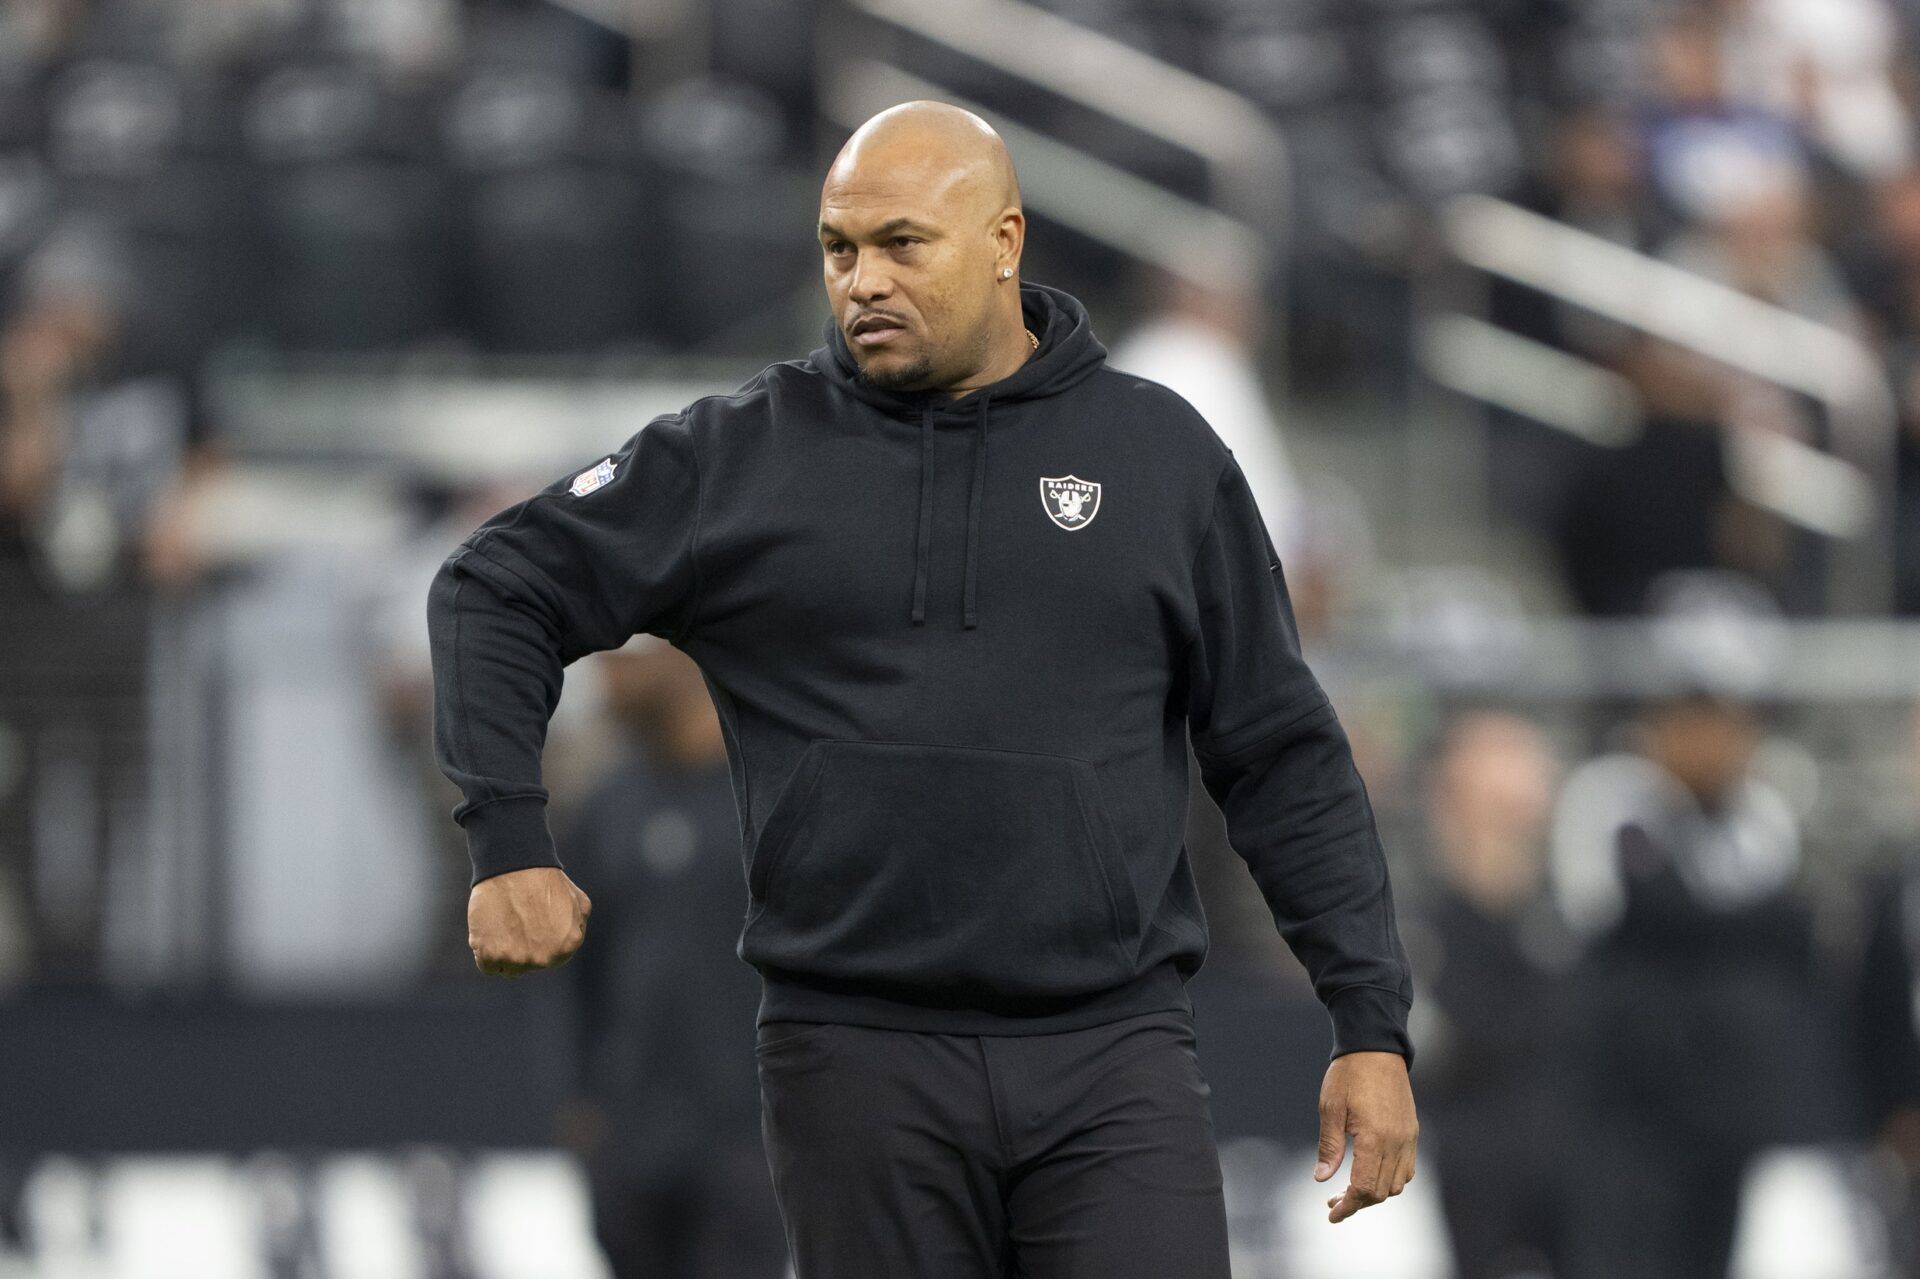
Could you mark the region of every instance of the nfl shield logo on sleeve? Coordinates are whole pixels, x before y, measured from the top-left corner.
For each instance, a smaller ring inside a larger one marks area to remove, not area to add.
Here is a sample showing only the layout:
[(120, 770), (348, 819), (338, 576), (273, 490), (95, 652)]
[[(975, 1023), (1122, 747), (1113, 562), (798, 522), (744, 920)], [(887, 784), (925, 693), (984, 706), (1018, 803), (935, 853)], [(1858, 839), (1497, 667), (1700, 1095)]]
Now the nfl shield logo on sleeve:
[(575, 496), (583, 496), (596, 490), (612, 480), (616, 464), (611, 460), (604, 460), (595, 467), (581, 473), (575, 477), (570, 487), (570, 492)]

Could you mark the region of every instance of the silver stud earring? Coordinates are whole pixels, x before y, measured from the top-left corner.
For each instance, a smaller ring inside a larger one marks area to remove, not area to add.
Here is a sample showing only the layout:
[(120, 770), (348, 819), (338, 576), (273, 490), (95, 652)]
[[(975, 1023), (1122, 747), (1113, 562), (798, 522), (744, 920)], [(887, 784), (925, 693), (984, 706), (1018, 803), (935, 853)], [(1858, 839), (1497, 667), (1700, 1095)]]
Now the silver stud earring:
[(1002, 279), (1011, 279), (1012, 271), (1010, 267), (1003, 267), (1001, 274)]

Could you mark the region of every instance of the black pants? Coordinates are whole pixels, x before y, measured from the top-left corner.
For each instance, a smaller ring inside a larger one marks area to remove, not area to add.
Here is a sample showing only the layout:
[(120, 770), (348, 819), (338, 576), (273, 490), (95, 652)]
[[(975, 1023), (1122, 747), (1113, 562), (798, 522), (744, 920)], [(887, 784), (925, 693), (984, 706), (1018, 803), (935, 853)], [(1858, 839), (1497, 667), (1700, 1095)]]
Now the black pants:
[(757, 1049), (766, 1148), (797, 1279), (1229, 1279), (1227, 1236), (1219, 1159), (1190, 1015), (1173, 1012), (1137, 1016), (1087, 1030), (1035, 1036), (944, 1035), (829, 1024), (769, 1023), (760, 1027)]

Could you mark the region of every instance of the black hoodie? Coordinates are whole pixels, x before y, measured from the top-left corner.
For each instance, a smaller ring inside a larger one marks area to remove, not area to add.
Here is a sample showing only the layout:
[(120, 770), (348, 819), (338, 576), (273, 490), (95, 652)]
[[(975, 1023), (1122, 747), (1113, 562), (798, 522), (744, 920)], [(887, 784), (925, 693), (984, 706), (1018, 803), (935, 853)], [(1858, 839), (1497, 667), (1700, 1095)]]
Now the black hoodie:
[(740, 817), (749, 901), (738, 953), (764, 977), (761, 1016), (959, 1033), (1033, 1033), (1079, 1028), (1142, 1012), (1189, 1007), (1183, 986), (1206, 952), (1206, 927), (1183, 840), (1188, 797), (1187, 731), (1230, 835), (1333, 1018), (1336, 1051), (1410, 1051), (1405, 1030), (1411, 985), (1375, 824), (1343, 730), (1301, 654), (1278, 557), (1232, 452), (1185, 401), (1161, 385), (1110, 369), (1081, 304), (1061, 291), (1025, 284), (1021, 301), (1040, 348), (1011, 376), (963, 397), (885, 392), (864, 379), (832, 320), (824, 348), (647, 424), (615, 453), (489, 519), (449, 556), (429, 591), (438, 762), (466, 796), (453, 813), (468, 833), (475, 878), (558, 862), (547, 828), (539, 757), (565, 664), (646, 631), (666, 638), (699, 663), (722, 721)]

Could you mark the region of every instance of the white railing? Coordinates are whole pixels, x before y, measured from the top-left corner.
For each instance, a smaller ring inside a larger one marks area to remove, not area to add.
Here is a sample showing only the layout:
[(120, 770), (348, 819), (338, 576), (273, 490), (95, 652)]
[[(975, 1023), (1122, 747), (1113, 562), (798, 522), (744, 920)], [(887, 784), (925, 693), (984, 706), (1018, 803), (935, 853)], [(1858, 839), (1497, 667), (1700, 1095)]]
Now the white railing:
[(1209, 166), (1216, 202), (1237, 216), (1255, 223), (1286, 215), (1291, 195), (1290, 160), (1285, 136), (1257, 105), (1230, 90), (1115, 39), (1018, 0), (848, 0), (851, 8), (1028, 82), (1200, 157)]
[[(1443, 209), (1439, 225), (1449, 252), (1471, 267), (1521, 284), (1814, 400), (1826, 410), (1836, 446), (1832, 455), (1791, 439), (1740, 429), (1729, 441), (1729, 480), (1743, 496), (1842, 543), (1830, 594), (1842, 611), (1880, 612), (1890, 604), (1892, 573), (1891, 516), (1899, 420), (1881, 362), (1864, 343), (1849, 334), (1577, 228), (1488, 196), (1458, 197)], [(1553, 393), (1521, 382), (1576, 370), (1558, 385), (1574, 397), (1594, 388), (1594, 367), (1557, 352), (1545, 359), (1514, 334), (1491, 338), (1484, 323), (1439, 316), (1438, 327), (1423, 334), (1423, 363), (1444, 385), (1577, 433), (1591, 415), (1571, 408), (1535, 412)]]

